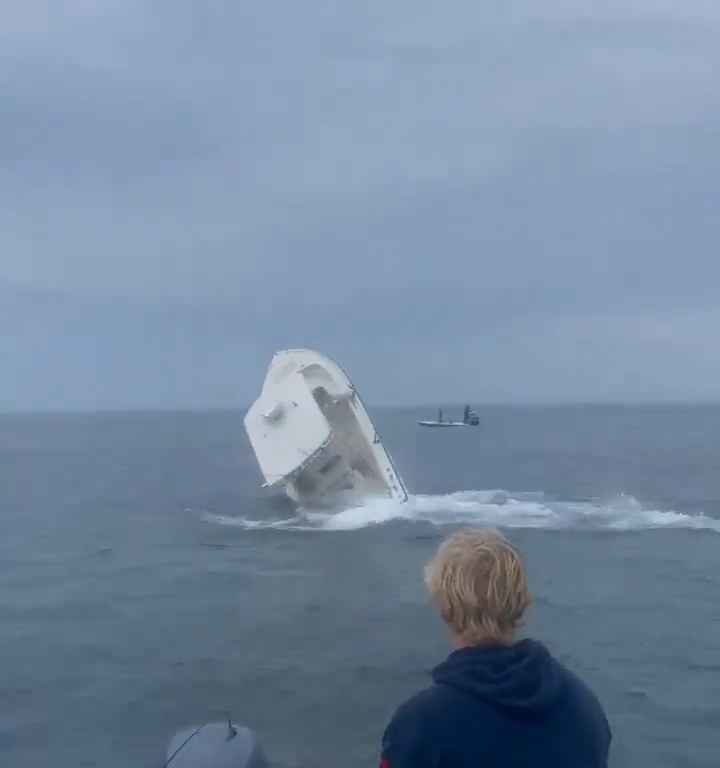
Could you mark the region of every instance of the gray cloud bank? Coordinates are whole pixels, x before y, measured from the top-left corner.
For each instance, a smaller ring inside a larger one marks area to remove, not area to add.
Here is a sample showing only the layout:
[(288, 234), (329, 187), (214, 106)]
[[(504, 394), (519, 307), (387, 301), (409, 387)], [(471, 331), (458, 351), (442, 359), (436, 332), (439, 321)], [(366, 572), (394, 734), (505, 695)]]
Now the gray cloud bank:
[(720, 70), (718, 6), (711, 2), (551, 3), (379, 3), (151, 3), (83, 0), (66, 8), (47, 2), (7, 3), (0, 37), (3, 102), (0, 146), (0, 409), (242, 405), (254, 395), (273, 348), (312, 343), (339, 357), (375, 402), (424, 402), (438, 398), (503, 401), (716, 399), (720, 386), (720, 354), (717, 350), (720, 115), (714, 73)]

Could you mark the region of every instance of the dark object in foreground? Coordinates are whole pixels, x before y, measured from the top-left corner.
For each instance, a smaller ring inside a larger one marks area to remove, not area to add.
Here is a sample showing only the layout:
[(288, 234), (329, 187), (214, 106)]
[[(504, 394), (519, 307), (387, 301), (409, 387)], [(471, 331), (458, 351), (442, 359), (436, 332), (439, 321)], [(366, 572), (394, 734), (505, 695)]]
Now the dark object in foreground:
[(268, 763), (257, 739), (254, 733), (246, 727), (233, 725), (230, 721), (210, 723), (180, 732), (173, 737), (168, 748), (165, 768), (268, 768)]
[(389, 768), (423, 768), (440, 765), (455, 768), (475, 766), (513, 768), (532, 766), (536, 768), (606, 768), (611, 735), (603, 710), (594, 695), (581, 680), (552, 657), (544, 646), (532, 640), (523, 640), (509, 647), (471, 647), (455, 650), (433, 673), (434, 684), (415, 696), (399, 708), (383, 736), (383, 764)]

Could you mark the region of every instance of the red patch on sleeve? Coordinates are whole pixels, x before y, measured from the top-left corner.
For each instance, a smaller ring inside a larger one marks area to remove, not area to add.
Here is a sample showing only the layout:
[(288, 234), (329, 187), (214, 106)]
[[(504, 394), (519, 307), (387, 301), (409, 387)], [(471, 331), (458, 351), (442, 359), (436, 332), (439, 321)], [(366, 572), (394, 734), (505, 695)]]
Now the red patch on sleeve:
[(379, 768), (391, 768), (389, 760), (386, 758), (382, 758), (380, 764)]

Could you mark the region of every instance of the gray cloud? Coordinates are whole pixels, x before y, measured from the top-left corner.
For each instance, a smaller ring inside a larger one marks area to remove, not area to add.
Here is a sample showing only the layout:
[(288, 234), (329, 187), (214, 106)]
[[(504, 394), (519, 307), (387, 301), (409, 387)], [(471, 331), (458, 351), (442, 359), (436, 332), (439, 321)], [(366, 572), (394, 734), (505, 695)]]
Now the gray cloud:
[[(66, 9), (51, 3), (7, 3), (1, 32), (0, 251), (1, 353), (14, 373), (0, 384), (0, 407), (87, 406), (240, 402), (252, 395), (272, 347), (301, 343), (320, 344), (362, 371), (393, 366), (392, 379), (367, 378), (377, 401), (449, 396), (506, 399), (709, 397), (720, 385), (709, 329), (716, 309), (720, 109), (714, 85), (720, 12), (711, 2), (553, 3), (424, 4), (371, 2), (356, 6), (281, 3), (85, 2)], [(647, 341), (648, 328), (675, 328), (671, 341)], [(461, 358), (467, 386), (447, 371)], [(536, 368), (532, 380), (523, 379), (523, 360)], [(581, 359), (583, 366), (569, 380), (564, 371)]]

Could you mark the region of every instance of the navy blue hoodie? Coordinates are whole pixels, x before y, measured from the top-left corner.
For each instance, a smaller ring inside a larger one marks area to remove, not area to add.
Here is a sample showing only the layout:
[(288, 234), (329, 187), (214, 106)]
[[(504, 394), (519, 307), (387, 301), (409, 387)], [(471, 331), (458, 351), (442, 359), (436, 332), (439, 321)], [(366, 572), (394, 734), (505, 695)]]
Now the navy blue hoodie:
[(381, 768), (606, 768), (611, 735), (604, 712), (592, 692), (573, 674), (554, 659), (543, 645), (531, 640), (523, 640), (510, 647), (465, 648), (452, 652), (446, 661), (433, 670), (434, 685), (416, 695), (399, 708), (384, 732)]

